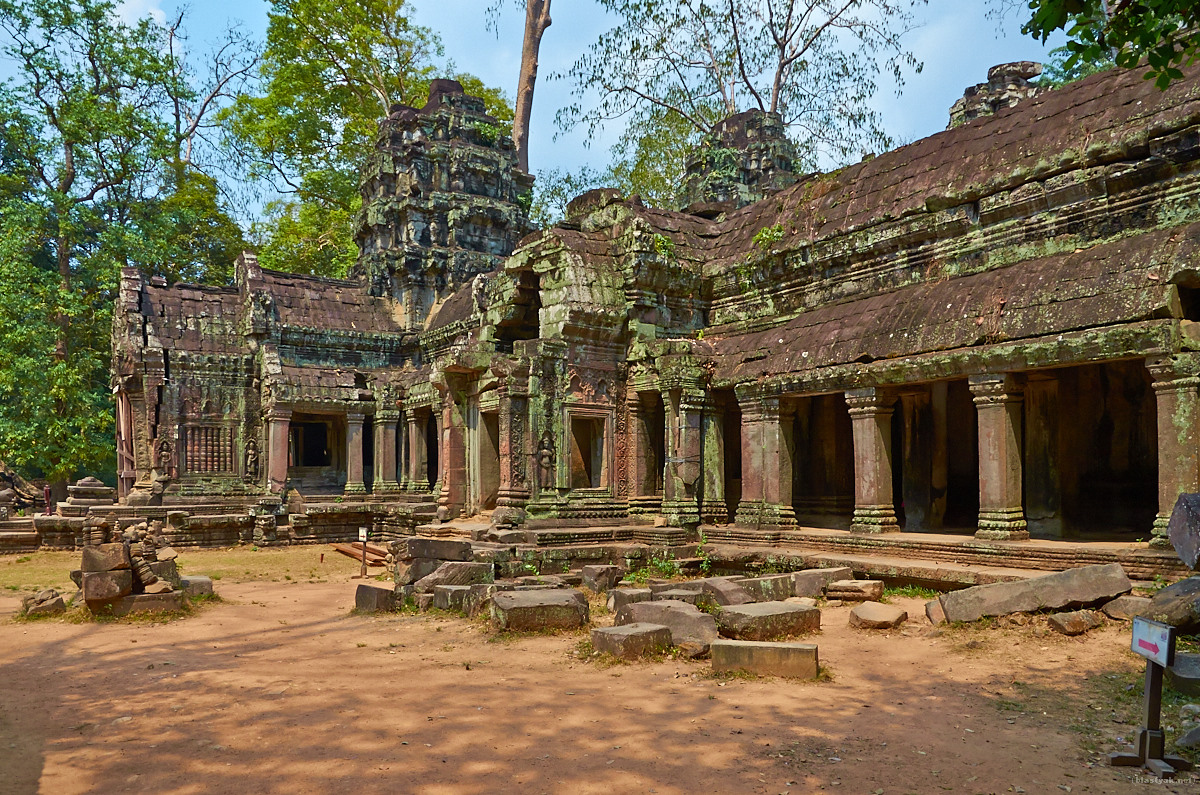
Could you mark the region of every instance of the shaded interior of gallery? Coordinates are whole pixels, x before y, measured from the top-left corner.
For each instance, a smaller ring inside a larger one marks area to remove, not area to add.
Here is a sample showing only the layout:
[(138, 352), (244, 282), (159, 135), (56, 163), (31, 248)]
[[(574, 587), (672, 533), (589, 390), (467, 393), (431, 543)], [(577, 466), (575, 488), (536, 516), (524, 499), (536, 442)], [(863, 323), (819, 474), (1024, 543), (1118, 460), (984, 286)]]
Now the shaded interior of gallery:
[(852, 533), (963, 533), (991, 542), (1046, 537), (1165, 542), (1165, 524), (1179, 492), (1200, 490), (1200, 325), (1200, 81), (1190, 77), (1161, 92), (1134, 70), (1103, 73), (1050, 92), (1031, 87), (1029, 64), (999, 66), (955, 108), (957, 123), (944, 132), (828, 174), (798, 174), (779, 119), (753, 111), (730, 118), (688, 165), (689, 206), (681, 213), (656, 209), (611, 190), (591, 191), (572, 202), (561, 225), (531, 232), (525, 215), (532, 179), (516, 168), (511, 142), (455, 82), (437, 81), (425, 108), (393, 107), (365, 169), (358, 263), (347, 281), (267, 271), (245, 254), (232, 287), (174, 284), (124, 271), (113, 339), (121, 504), (110, 511), (184, 513), (195, 528), (222, 514), (298, 539), (324, 521), (335, 535), (370, 515), (385, 534), (476, 516), (546, 543), (623, 538), (670, 544), (697, 538), (776, 543), (812, 526)]

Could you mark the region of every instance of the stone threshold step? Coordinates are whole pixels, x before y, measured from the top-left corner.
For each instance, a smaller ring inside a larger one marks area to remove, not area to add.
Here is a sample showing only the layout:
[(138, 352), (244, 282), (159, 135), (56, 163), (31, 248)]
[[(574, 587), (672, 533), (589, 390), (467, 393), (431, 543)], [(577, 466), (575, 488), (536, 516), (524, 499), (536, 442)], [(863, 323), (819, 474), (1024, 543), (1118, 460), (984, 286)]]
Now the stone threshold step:
[(976, 565), (924, 559), (875, 555), (854, 555), (835, 553), (819, 553), (801, 552), (799, 556), (814, 567), (824, 568), (845, 566), (851, 568), (855, 573), (873, 579), (893, 580), (959, 587), (967, 587), (998, 582), (1023, 580), (1054, 573), (1050, 570)]

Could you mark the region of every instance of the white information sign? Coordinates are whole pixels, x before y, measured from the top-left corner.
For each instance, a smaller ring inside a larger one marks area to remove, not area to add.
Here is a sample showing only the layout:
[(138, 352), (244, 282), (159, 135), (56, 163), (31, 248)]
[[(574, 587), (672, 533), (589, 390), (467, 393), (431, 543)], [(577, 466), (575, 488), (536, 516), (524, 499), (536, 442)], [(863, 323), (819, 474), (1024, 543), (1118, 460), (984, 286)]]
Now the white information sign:
[(1167, 667), (1173, 664), (1175, 633), (1174, 628), (1168, 625), (1135, 616), (1133, 620), (1131, 650), (1163, 667)]
[(358, 535), (359, 541), (364, 542), (368, 541), (368, 530), (364, 527), (360, 527)]

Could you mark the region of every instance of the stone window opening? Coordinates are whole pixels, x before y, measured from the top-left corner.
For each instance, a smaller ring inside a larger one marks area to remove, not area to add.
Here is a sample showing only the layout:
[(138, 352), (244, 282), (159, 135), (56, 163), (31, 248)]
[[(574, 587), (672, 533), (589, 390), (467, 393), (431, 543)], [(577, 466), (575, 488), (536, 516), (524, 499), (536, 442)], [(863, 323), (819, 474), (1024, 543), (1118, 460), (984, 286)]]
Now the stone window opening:
[(320, 467), (332, 465), (332, 458), (328, 442), (328, 426), (322, 422), (301, 422), (291, 424), (289, 435), (289, 467)]

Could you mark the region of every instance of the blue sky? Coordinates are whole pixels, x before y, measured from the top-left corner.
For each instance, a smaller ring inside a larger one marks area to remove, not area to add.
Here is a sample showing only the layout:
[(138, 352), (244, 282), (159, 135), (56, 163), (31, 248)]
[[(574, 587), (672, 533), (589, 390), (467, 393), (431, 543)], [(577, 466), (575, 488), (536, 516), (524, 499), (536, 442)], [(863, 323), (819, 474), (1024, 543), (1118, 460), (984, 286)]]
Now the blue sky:
[[(1012, 17), (1000, 22), (987, 18), (987, 11), (996, 5), (985, 0), (934, 0), (916, 10), (921, 26), (909, 35), (909, 46), (925, 67), (920, 74), (909, 75), (900, 98), (890, 80), (882, 82), (874, 103), (883, 120), (884, 129), (899, 143), (913, 141), (945, 128), (949, 108), (967, 86), (985, 81), (988, 68), (998, 63), (1020, 60), (1045, 60), (1049, 49), (1063, 42), (1054, 39), (1047, 46), (1019, 33), (1020, 19)], [(522, 6), (510, 0), (500, 18), (499, 37), (485, 27), (485, 12), (492, 0), (408, 0), (417, 22), (439, 32), (448, 56), (460, 70), (471, 72), (512, 95), (518, 74), (524, 14)], [(531, 139), (531, 167), (535, 171), (553, 168), (574, 169), (586, 163), (601, 168), (607, 160), (607, 148), (620, 130), (612, 127), (589, 146), (582, 132), (558, 134), (553, 122), (556, 110), (571, 101), (569, 83), (540, 78), (535, 99)], [(190, 3), (171, 0), (123, 0), (123, 14), (134, 17), (150, 14), (162, 20), (188, 6), (188, 28), (194, 48), (217, 38), (226, 27), (235, 23), (264, 38), (268, 5), (264, 0), (194, 0)], [(542, 41), (540, 75), (565, 70), (609, 23), (593, 0), (558, 0), (552, 7), (553, 24)]]

